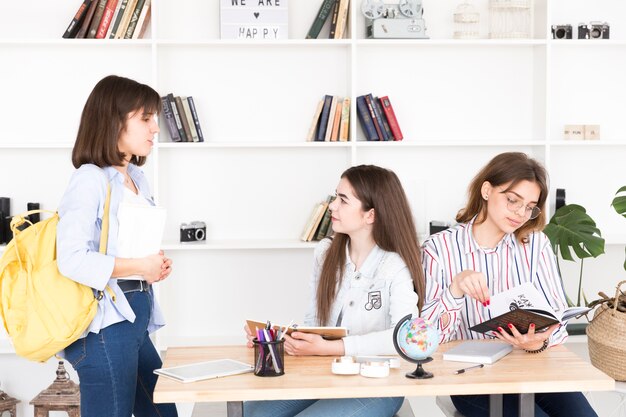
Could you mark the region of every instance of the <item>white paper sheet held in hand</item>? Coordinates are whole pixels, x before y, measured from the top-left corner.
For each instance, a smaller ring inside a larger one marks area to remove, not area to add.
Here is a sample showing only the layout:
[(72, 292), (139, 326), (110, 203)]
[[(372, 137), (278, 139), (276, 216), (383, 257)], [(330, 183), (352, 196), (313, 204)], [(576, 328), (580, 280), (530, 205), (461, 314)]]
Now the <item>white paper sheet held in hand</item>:
[[(118, 237), (118, 257), (125, 258), (140, 258), (151, 255), (158, 254), (161, 247), (162, 238), (164, 230), (166, 216), (166, 212), (165, 208), (138, 204), (120, 203), (118, 211), (118, 220), (119, 224)], [(141, 280), (143, 277), (139, 275), (119, 277), (126, 280), (131, 279)]]

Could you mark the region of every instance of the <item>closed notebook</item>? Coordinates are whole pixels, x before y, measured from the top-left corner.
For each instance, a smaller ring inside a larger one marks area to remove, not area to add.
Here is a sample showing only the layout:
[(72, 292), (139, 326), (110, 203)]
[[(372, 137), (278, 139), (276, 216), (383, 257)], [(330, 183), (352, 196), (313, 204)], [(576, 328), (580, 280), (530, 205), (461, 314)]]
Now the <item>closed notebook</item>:
[(512, 351), (512, 345), (499, 341), (474, 340), (463, 342), (443, 353), (443, 360), (487, 364), (492, 364), (508, 354)]

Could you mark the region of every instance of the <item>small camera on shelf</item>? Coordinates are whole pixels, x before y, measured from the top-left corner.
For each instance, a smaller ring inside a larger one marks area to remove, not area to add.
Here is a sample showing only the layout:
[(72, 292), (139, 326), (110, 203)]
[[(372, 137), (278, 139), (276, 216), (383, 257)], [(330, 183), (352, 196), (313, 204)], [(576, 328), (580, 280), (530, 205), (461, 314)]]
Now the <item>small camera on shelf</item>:
[(182, 223), (180, 226), (180, 243), (191, 242), (197, 242), (206, 240), (206, 223), (202, 221), (193, 221), (189, 223)]
[(422, 5), (422, 0), (403, 0), (393, 3), (386, 3), (382, 0), (362, 0), (361, 7), (361, 11), (366, 20), (366, 25), (367, 35), (369, 38), (412, 39), (428, 39), (425, 22), (422, 16), (424, 11)]
[(593, 21), (588, 24), (581, 23), (578, 27), (578, 39), (609, 39), (610, 29), (608, 22)]
[(572, 39), (572, 27), (569, 23), (565, 25), (552, 25), (551, 29), (552, 33), (553, 39)]

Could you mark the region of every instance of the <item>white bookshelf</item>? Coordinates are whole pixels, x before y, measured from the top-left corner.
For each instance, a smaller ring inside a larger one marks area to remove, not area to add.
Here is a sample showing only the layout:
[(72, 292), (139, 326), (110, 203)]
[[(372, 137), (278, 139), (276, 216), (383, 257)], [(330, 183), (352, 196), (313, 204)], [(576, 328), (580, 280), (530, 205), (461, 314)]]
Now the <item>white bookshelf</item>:
[[(347, 40), (304, 40), (321, 1), (289, 0), (289, 40), (269, 42), (219, 40), (219, 2), (215, 0), (154, 0), (151, 27), (143, 40), (65, 40), (60, 37), (79, 2), (35, 0), (26, 7), (14, 1), (0, 5), (0, 81), (5, 98), (0, 104), (0, 114), (8, 116), (0, 132), (0, 195), (11, 197), (13, 213), (25, 210), (27, 201), (39, 201), (43, 208), (55, 209), (73, 169), (69, 158), (83, 104), (94, 83), (111, 73), (127, 76), (152, 85), (160, 94), (193, 95), (206, 141), (202, 143), (172, 143), (164, 125), (146, 169), (156, 200), (168, 209), (164, 248), (174, 260), (174, 274), (159, 288), (159, 297), (169, 323), (156, 337), (160, 348), (181, 343), (236, 341), (245, 318), (254, 317), (285, 321), (302, 317), (308, 302), (308, 284), (314, 244), (297, 241), (314, 204), (333, 191), (341, 172), (353, 164), (372, 163), (391, 168), (399, 174), (411, 202), (420, 237), (425, 235), (429, 220), (451, 220), (464, 201), (466, 185), (480, 167), (498, 152), (520, 150), (543, 161), (551, 173), (551, 189), (566, 188), (569, 202), (584, 204), (614, 247), (626, 245), (626, 223), (608, 207), (615, 191), (626, 182), (623, 166), (626, 155), (621, 106), (626, 92), (626, 31), (615, 17), (626, 15), (626, 7), (619, 0), (601, 0), (592, 4), (581, 0), (535, 0), (533, 38), (518, 40), (453, 40), (452, 14), (459, 1), (423, 0), (429, 40), (367, 40), (359, 0), (352, 0)], [(354, 109), (357, 95), (389, 95), (406, 139), (401, 142), (365, 142)], [(352, 98), (350, 141), (343, 143), (304, 142), (316, 104), (326, 93)], [(550, 24), (607, 19), (611, 25), (610, 41), (551, 40)], [(196, 246), (177, 243), (180, 222), (206, 220), (208, 242)], [(601, 124), (601, 141), (562, 141), (563, 124)], [(487, 36), (487, 0), (475, 0), (481, 14), (481, 36)], [(27, 169), (30, 175), (16, 182), (16, 175)]]

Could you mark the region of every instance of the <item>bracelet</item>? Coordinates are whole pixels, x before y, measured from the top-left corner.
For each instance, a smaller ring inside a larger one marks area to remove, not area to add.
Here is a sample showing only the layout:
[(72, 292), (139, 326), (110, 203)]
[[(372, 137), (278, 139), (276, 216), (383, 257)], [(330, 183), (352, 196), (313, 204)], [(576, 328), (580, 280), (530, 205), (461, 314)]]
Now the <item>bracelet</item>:
[(542, 346), (539, 348), (535, 350), (530, 350), (524, 349), (527, 353), (531, 353), (534, 354), (542, 352), (548, 348), (549, 344), (549, 339), (545, 339)]

